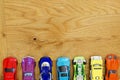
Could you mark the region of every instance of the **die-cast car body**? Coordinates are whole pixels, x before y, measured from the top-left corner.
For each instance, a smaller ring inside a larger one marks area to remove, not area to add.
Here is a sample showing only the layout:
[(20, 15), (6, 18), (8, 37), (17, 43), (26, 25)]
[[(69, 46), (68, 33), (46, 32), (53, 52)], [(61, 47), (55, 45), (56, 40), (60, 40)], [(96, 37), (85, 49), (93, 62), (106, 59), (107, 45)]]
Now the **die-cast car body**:
[(4, 59), (3, 62), (3, 70), (4, 80), (16, 80), (17, 67), (18, 63), (17, 59), (13, 57), (8, 57)]
[(39, 64), (40, 74), (40, 78), (38, 79), (43, 80), (52, 80), (52, 61), (50, 57), (44, 56), (46, 57), (42, 57), (39, 61), (39, 62), (38, 66)]
[(57, 80), (70, 80), (70, 59), (66, 57), (59, 57), (57, 60), (56, 65), (57, 63), (57, 73), (58, 77), (57, 75)]
[(24, 57), (22, 60), (21, 67), (22, 65), (22, 80), (35, 80), (35, 69), (36, 63), (34, 59), (34, 58), (27, 56), (29, 57)]
[(106, 57), (105, 64), (106, 62), (105, 66), (106, 64), (106, 73), (105, 80), (119, 80), (118, 73), (118, 71), (120, 63), (120, 59), (114, 54), (108, 54)]
[(90, 79), (93, 80), (103, 80), (103, 61), (101, 56), (92, 56), (91, 59), (90, 68), (91, 66), (90, 73)]
[(73, 60), (74, 74), (74, 76), (73, 80), (86, 80), (85, 67), (86, 61), (84, 57), (80, 56), (81, 57), (75, 57)]

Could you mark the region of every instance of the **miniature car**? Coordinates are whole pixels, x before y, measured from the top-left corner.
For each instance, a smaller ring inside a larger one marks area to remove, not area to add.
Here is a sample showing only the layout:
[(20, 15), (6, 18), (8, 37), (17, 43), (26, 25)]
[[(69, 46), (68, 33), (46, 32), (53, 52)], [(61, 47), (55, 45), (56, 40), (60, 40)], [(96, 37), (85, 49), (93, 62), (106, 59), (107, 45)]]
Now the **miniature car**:
[(16, 58), (10, 57), (8, 57), (4, 59), (3, 62), (3, 68), (4, 80), (16, 80), (17, 66), (18, 62)]
[(90, 79), (93, 80), (103, 80), (103, 68), (102, 63), (103, 65), (102, 57), (100, 56), (93, 56), (91, 57), (91, 61), (90, 68), (91, 66), (90, 73)]
[(119, 80), (118, 75), (118, 71), (120, 63), (118, 62), (120, 61), (118, 57), (114, 54), (110, 54), (106, 56), (106, 61), (105, 59), (106, 67), (106, 73), (105, 80)]
[(70, 80), (70, 59), (66, 57), (59, 57), (57, 60), (57, 74), (58, 76), (57, 75), (58, 80)]
[(85, 67), (86, 61), (84, 57), (80, 56), (81, 57), (75, 57), (73, 60), (74, 74), (74, 76), (73, 80), (86, 80)]
[(34, 58), (30, 57), (26, 57), (22, 59), (22, 64), (21, 62), (22, 70), (22, 80), (35, 80), (35, 69), (34, 71), (36, 64)]
[(37, 65), (39, 65), (40, 73), (40, 78), (38, 79), (43, 80), (52, 80), (52, 62), (51, 58), (46, 56), (47, 57), (43, 57), (39, 60), (39, 64)]

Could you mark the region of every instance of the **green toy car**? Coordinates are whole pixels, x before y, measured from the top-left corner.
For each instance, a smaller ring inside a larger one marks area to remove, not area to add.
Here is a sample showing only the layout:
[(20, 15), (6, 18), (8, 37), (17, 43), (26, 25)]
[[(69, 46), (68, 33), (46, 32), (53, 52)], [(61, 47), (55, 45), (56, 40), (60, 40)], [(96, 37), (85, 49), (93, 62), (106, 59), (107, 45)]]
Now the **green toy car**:
[(86, 61), (84, 57), (80, 56), (81, 57), (75, 57), (73, 60), (74, 74), (74, 79), (72, 80), (86, 80), (85, 67)]

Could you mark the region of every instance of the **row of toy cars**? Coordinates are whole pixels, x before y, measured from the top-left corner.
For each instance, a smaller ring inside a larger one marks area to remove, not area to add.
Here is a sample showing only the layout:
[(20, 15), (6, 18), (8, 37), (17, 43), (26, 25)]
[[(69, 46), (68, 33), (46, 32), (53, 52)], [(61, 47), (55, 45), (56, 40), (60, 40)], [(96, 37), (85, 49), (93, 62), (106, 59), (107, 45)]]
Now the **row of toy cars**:
[[(119, 80), (118, 75), (118, 70), (120, 62), (118, 57), (117, 56), (113, 54), (110, 54), (106, 56), (106, 61), (105, 59), (106, 67), (106, 71), (105, 80)], [(101, 56), (91, 56), (90, 63), (90, 80), (102, 80), (104, 79), (103, 74), (103, 61)], [(7, 57), (9, 58), (5, 58), (3, 62), (3, 66), (4, 80), (18, 80), (16, 79), (17, 67), (17, 63), (18, 65), (17, 59), (12, 57)], [(57, 80), (70, 80), (70, 59), (66, 57), (59, 57), (57, 60), (56, 64), (57, 68)], [(36, 64), (35, 60), (31, 57), (24, 57), (21, 64), (22, 68), (22, 80), (35, 80), (35, 68)], [(42, 57), (39, 61), (38, 63), (40, 72), (40, 75), (39, 80), (51, 80), (53, 79), (52, 74), (52, 61), (50, 57)], [(84, 57), (80, 56), (79, 57), (75, 57), (72, 62), (73, 64), (74, 69), (74, 73), (73, 80), (87, 80), (86, 78), (85, 67), (86, 61)]]

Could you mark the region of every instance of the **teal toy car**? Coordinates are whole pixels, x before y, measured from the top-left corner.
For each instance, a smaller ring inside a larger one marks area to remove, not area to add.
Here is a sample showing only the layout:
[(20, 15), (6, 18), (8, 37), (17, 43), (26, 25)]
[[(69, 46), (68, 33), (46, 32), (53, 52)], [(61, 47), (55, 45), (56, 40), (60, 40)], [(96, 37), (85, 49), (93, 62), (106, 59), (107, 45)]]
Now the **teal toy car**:
[(58, 80), (70, 80), (70, 59), (66, 57), (59, 57), (57, 60), (57, 76), (58, 74), (57, 79)]
[(73, 62), (74, 71), (74, 75), (73, 80), (86, 80), (85, 67), (86, 61), (84, 57), (80, 56), (81, 57), (75, 57), (72, 62)]

